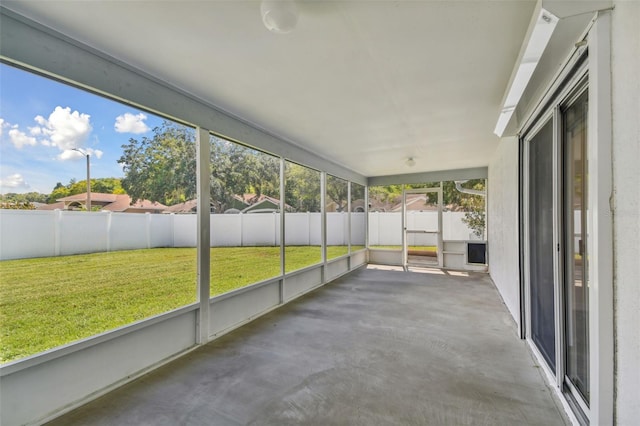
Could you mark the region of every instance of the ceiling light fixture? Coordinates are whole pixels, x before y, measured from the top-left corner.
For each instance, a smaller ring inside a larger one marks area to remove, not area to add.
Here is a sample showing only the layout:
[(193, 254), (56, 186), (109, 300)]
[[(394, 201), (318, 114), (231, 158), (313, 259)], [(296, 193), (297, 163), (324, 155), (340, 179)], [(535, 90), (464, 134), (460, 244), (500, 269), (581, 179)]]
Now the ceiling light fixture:
[(405, 162), (407, 166), (411, 167), (415, 166), (416, 163), (413, 157), (409, 157)]
[(263, 0), (260, 7), (262, 19), (265, 26), (269, 31), (278, 34), (287, 34), (294, 30), (297, 24), (298, 18), (298, 8), (293, 0)]

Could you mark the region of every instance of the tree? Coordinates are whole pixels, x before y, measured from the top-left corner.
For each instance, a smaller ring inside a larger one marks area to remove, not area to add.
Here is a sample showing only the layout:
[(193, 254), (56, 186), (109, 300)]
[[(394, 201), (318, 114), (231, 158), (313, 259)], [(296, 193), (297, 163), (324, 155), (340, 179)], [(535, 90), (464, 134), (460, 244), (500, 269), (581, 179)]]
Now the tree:
[[(125, 192), (121, 184), (121, 179), (117, 178), (99, 178), (97, 179), (91, 179), (91, 192), (113, 194), (124, 194)], [(69, 195), (74, 195), (86, 192), (86, 179), (70, 184)]]
[(261, 195), (279, 197), (280, 187), (280, 160), (274, 156), (222, 139), (214, 137), (211, 144), (211, 173), (210, 194), (214, 209), (218, 212), (223, 212), (237, 204), (235, 196), (251, 193), (255, 194), (256, 201)]
[(333, 201), (336, 205), (336, 211), (339, 212), (345, 211), (347, 209), (348, 197), (348, 182), (342, 179), (329, 175), (328, 174), (326, 184), (326, 194), (329, 199)]
[(131, 138), (128, 143), (122, 146), (124, 152), (117, 162), (122, 165), (125, 177), (122, 181), (122, 188), (130, 195), (133, 200), (144, 199), (170, 205), (180, 203), (196, 197), (196, 156), (195, 137), (193, 129), (166, 121), (162, 125), (153, 129), (153, 135), (150, 139), (146, 136), (139, 140)]
[[(140, 140), (132, 138), (123, 148), (123, 154), (118, 162), (123, 165), (125, 177), (122, 181), (122, 186), (133, 199), (146, 199), (171, 205), (196, 198), (196, 155), (195, 136), (193, 130), (170, 122), (164, 122), (162, 126), (154, 128), (152, 137), (144, 137)], [(211, 168), (210, 183), (210, 196), (214, 211), (222, 212), (238, 204), (236, 196), (251, 192), (258, 197), (263, 194), (277, 197), (279, 193), (279, 159), (236, 143), (212, 136), (210, 159)]]
[(287, 162), (285, 166), (285, 200), (296, 212), (321, 212), (320, 183), (320, 172), (294, 163)]
[(47, 194), (43, 194), (38, 192), (29, 192), (27, 193), (12, 193), (0, 194), (0, 202), (17, 204), (24, 203), (32, 203), (34, 202), (45, 203), (47, 199)]
[[(77, 181), (73, 179), (65, 186), (59, 181), (55, 186), (50, 194), (46, 198), (46, 202), (50, 204), (55, 203), (58, 199), (74, 195), (81, 194), (86, 192), (86, 180)], [(91, 189), (92, 193), (124, 194), (125, 192), (121, 185), (121, 178), (108, 177), (110, 178), (101, 178), (91, 179)]]
[(0, 209), (23, 210), (33, 210), (36, 208), (35, 207), (31, 202), (27, 201), (0, 201)]
[(58, 199), (66, 197), (70, 195), (70, 189), (62, 184), (61, 182), (58, 182), (50, 194), (47, 199), (47, 203), (51, 204), (56, 202)]
[[(461, 204), (465, 212), (465, 214), (462, 220), (473, 232), (477, 236), (481, 239), (484, 235), (486, 223), (485, 220), (485, 208), (486, 196), (464, 194), (465, 195), (461, 200)], [(486, 190), (485, 185), (483, 180), (480, 180), (474, 184), (472, 189), (479, 190)]]

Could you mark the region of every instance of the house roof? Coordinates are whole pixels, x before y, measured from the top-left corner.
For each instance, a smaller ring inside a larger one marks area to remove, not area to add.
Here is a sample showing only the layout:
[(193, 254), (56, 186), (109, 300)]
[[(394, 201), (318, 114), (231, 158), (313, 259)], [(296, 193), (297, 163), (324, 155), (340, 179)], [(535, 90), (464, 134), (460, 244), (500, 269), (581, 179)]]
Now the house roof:
[[(430, 203), (428, 204), (426, 203), (431, 201), (426, 195), (422, 194), (407, 194), (406, 199), (406, 211), (435, 211), (438, 209), (437, 204), (437, 200), (435, 205)], [(391, 211), (402, 211), (402, 201), (392, 207)]]
[(163, 211), (168, 207), (160, 203), (147, 200), (138, 200), (132, 204), (130, 195), (123, 194), (119, 194), (114, 202), (102, 208), (105, 210), (117, 212), (154, 211)]
[(248, 205), (255, 204), (264, 200), (269, 200), (277, 204), (280, 202), (279, 199), (262, 194), (258, 195), (254, 193), (246, 193), (241, 195), (235, 195), (233, 196), (236, 200), (241, 201)]
[(192, 199), (181, 203), (169, 206), (163, 211), (166, 213), (195, 213), (197, 210), (197, 199)]
[[(166, 210), (168, 207), (160, 203), (147, 200), (138, 200), (133, 203), (131, 197), (126, 194), (110, 194), (91, 192), (91, 201), (92, 205), (100, 205), (103, 210), (117, 212), (160, 212)], [(87, 196), (87, 192), (60, 198), (57, 203), (45, 205), (37, 208), (40, 210), (45, 210), (64, 209), (74, 203), (78, 203), (83, 204), (86, 200)]]
[[(274, 211), (279, 209), (280, 203), (279, 199), (262, 194), (259, 197), (255, 194), (243, 194), (243, 196), (238, 198), (250, 205), (241, 211), (244, 213), (263, 211)], [(288, 211), (292, 211), (293, 207), (285, 203), (285, 209)]]
[(36, 210), (49, 210), (64, 209), (65, 205), (65, 201), (60, 201), (55, 203), (49, 204), (45, 204), (40, 206), (36, 206)]
[[(105, 193), (91, 192), (91, 203), (112, 203), (116, 201), (118, 196), (117, 194), (109, 194)], [(74, 201), (78, 201), (82, 202), (86, 200), (87, 195), (85, 191), (84, 193), (69, 196), (57, 199), (58, 202), (62, 202), (69, 203)]]

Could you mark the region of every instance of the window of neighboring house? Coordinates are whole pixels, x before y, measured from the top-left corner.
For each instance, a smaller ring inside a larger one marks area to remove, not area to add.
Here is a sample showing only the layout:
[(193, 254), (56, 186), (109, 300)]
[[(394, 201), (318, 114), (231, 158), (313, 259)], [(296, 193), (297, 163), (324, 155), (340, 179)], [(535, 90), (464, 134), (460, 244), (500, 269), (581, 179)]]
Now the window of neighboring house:
[(350, 241), (351, 245), (351, 252), (366, 248), (365, 247), (366, 223), (365, 218), (365, 187), (361, 185), (351, 182), (351, 203), (350, 216), (351, 237)]
[(285, 165), (285, 184), (287, 211), (285, 215), (285, 271), (289, 272), (320, 263), (322, 259), (322, 241), (321, 186), (321, 172), (287, 161)]
[[(12, 361), (123, 326), (196, 302), (195, 214), (183, 223), (177, 215), (163, 214), (173, 207), (196, 197), (194, 132), (191, 128), (89, 92), (1, 63), (0, 68), (0, 164), (1, 222), (0, 299), (0, 362)], [(87, 173), (90, 177), (90, 197), (87, 201)]]
[(212, 207), (211, 222), (211, 296), (224, 293), (281, 275), (280, 246), (280, 159), (260, 151), (211, 135), (211, 169), (210, 194)]
[(331, 175), (327, 175), (326, 184), (325, 211), (326, 209), (327, 249), (327, 260), (348, 254), (349, 244), (349, 226), (348, 222), (349, 218), (348, 203), (348, 182), (344, 180)]

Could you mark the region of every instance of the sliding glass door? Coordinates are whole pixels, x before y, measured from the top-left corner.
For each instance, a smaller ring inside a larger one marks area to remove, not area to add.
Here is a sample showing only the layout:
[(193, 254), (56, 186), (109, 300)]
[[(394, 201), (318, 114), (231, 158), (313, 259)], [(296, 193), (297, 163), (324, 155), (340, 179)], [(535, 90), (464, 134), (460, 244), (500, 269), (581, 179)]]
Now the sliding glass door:
[(563, 112), (564, 196), (564, 222), (565, 242), (564, 259), (565, 271), (564, 275), (565, 293), (565, 351), (566, 357), (565, 380), (567, 386), (576, 399), (581, 399), (588, 407), (589, 399), (589, 325), (588, 284), (587, 225), (587, 160), (586, 156), (587, 140), (587, 118), (588, 96), (585, 90), (575, 101), (571, 102)]
[(523, 185), (524, 217), (523, 230), (525, 253), (525, 304), (526, 334), (550, 374), (555, 376), (557, 385), (563, 392), (581, 422), (588, 423), (590, 394), (589, 315), (589, 262), (596, 261), (588, 257), (588, 174), (589, 166), (587, 154), (588, 97), (587, 80), (584, 74), (575, 84), (564, 89), (524, 134), (523, 143)]

